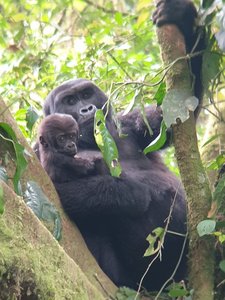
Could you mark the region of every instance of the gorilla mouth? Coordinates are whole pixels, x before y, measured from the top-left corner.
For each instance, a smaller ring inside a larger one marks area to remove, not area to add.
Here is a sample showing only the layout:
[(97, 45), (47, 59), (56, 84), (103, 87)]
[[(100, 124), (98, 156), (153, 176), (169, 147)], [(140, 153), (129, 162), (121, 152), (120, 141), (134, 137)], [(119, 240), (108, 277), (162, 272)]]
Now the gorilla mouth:
[(64, 149), (62, 153), (67, 156), (73, 157), (74, 156), (77, 154), (77, 149), (66, 150)]
[(80, 127), (81, 126), (86, 126), (91, 124), (92, 122), (94, 125), (94, 116), (95, 115), (91, 116), (88, 118), (81, 118), (78, 123)]
[(62, 153), (67, 156), (75, 156), (77, 153), (77, 147), (76, 146), (70, 149), (64, 149), (61, 151), (62, 150), (58, 150), (59, 153)]

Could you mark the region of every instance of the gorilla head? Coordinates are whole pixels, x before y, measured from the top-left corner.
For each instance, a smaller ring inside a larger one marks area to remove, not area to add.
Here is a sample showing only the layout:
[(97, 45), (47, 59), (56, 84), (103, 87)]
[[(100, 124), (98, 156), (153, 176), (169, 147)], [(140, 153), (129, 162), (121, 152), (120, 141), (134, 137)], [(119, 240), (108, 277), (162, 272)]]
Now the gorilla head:
[(77, 122), (81, 123), (88, 119), (93, 118), (96, 108), (100, 108), (104, 105), (107, 100), (106, 95), (95, 85), (91, 81), (84, 79), (77, 79), (71, 80), (65, 82), (61, 85), (56, 88), (47, 96), (44, 106), (44, 112), (46, 116), (55, 113), (66, 113), (72, 115)]

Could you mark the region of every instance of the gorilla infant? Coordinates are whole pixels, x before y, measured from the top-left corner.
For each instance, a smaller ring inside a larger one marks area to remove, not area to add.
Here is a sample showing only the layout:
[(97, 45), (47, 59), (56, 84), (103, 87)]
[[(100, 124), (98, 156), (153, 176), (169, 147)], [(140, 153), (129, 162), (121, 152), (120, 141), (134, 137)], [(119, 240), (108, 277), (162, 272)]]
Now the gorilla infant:
[[(159, 153), (152, 153), (145, 156), (142, 150), (159, 135), (162, 118), (160, 109), (154, 106), (146, 107), (146, 117), (153, 132), (151, 137), (139, 109), (119, 117), (124, 138), (120, 138), (109, 108), (106, 114), (106, 126), (116, 142), (119, 153), (119, 158), (123, 171), (120, 178), (113, 177), (107, 172), (97, 172), (79, 176), (67, 182), (55, 182), (55, 186), (65, 211), (78, 226), (90, 250), (103, 270), (113, 281), (117, 286), (126, 286), (136, 289), (141, 278), (153, 257), (143, 257), (148, 245), (146, 238), (156, 227), (165, 227), (172, 205), (173, 207), (167, 233), (162, 250), (162, 256), (153, 263), (143, 282), (143, 286), (149, 290), (157, 290), (170, 277), (178, 263), (184, 244), (184, 237), (186, 233), (186, 206), (184, 193), (180, 183), (177, 179), (167, 168), (161, 160)], [(48, 96), (44, 105), (44, 112), (46, 116), (56, 113), (70, 114), (78, 123), (80, 131), (80, 137), (78, 141), (79, 155), (88, 150), (88, 159), (93, 162), (94, 156), (93, 151), (98, 151), (94, 136), (94, 117), (96, 109), (101, 109), (107, 101), (107, 96), (95, 85), (90, 81), (83, 79), (67, 81), (52, 91)], [(192, 3), (188, 0), (160, 0), (152, 20), (159, 26), (163, 24), (176, 24), (184, 34), (188, 51), (195, 44), (196, 38), (195, 26), (196, 11)], [(200, 73), (201, 65), (201, 58), (195, 56), (192, 71), (195, 75), (194, 90), (197, 97), (201, 95)], [(184, 278), (186, 273), (186, 248), (173, 280), (178, 281)]]
[(94, 170), (94, 162), (87, 159), (82, 158), (78, 156), (74, 157), (77, 153), (77, 148), (76, 144), (78, 140), (79, 134), (79, 128), (77, 123), (73, 117), (67, 114), (54, 114), (45, 118), (40, 125), (39, 130), (39, 151), (40, 161), (42, 165), (54, 183), (55, 182), (60, 183), (70, 181), (75, 179), (79, 176), (86, 175)]

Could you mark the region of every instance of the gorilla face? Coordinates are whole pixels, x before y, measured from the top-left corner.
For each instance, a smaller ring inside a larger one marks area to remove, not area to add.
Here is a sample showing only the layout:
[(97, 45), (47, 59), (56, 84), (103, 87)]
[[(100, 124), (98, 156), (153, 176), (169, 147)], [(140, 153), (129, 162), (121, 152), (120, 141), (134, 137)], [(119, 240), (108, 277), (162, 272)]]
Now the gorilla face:
[(56, 113), (64, 113), (72, 115), (76, 121), (80, 124), (88, 122), (91, 118), (92, 121), (97, 108), (101, 108), (106, 103), (107, 99), (106, 95), (96, 86), (92, 82), (88, 80), (82, 79), (78, 79), (65, 82), (60, 86), (53, 90), (47, 97), (44, 105), (44, 109), (45, 115)]
[[(70, 115), (66, 114), (53, 114), (48, 116), (44, 119), (40, 125), (39, 132), (39, 141), (43, 148), (40, 148), (40, 152), (45, 151), (43, 152), (49, 153), (53, 155), (56, 153), (60, 153), (69, 156), (73, 157), (77, 153), (77, 149), (76, 145), (78, 140), (79, 134), (79, 130), (77, 122)], [(41, 157), (44, 155), (42, 153)]]

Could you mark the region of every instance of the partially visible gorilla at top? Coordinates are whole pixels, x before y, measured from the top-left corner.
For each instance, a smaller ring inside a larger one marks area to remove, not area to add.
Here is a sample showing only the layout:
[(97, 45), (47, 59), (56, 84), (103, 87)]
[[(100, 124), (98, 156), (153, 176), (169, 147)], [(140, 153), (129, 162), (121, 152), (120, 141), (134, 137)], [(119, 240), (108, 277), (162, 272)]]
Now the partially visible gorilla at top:
[[(158, 135), (162, 118), (160, 108), (152, 106), (145, 109), (147, 118), (154, 135), (149, 135), (146, 125), (140, 113), (137, 109), (124, 116), (120, 116), (122, 131), (125, 137), (120, 138), (109, 110), (106, 119), (107, 127), (116, 142), (123, 171), (119, 179), (112, 176), (107, 171), (99, 171), (96, 175), (88, 174), (71, 181), (60, 183), (54, 182), (65, 211), (78, 226), (90, 250), (103, 270), (117, 286), (126, 286), (136, 289), (152, 257), (142, 257), (148, 246), (146, 238), (156, 227), (165, 227), (172, 203), (174, 204), (168, 230), (162, 251), (162, 261), (158, 258), (153, 264), (143, 282), (143, 286), (148, 290), (157, 290), (172, 274), (179, 260), (184, 242), (184, 236), (186, 232), (186, 208), (184, 192), (179, 181), (167, 168), (161, 160), (159, 153), (152, 153), (145, 157), (142, 150)], [(56, 113), (63, 113), (72, 115), (79, 125), (80, 135), (78, 143), (78, 154), (82, 156), (82, 152), (88, 153), (90, 161), (98, 150), (93, 133), (95, 111), (106, 103), (108, 96), (89, 80), (78, 79), (66, 82), (55, 89), (48, 96), (44, 105), (45, 116)], [(154, 23), (159, 26), (166, 24), (176, 24), (184, 34), (188, 50), (192, 49), (196, 39), (195, 25), (196, 11), (192, 3), (188, 0), (160, 0), (153, 16)], [(194, 63), (193, 72), (195, 76), (195, 94), (200, 98), (201, 90), (200, 77), (201, 57), (196, 57)], [(173, 280), (178, 281), (185, 278), (186, 270), (186, 258), (187, 250), (185, 246), (184, 254)]]

